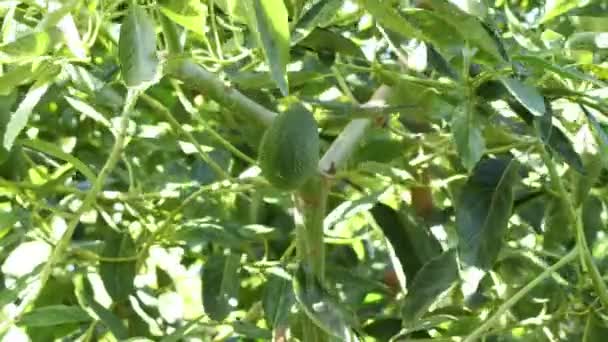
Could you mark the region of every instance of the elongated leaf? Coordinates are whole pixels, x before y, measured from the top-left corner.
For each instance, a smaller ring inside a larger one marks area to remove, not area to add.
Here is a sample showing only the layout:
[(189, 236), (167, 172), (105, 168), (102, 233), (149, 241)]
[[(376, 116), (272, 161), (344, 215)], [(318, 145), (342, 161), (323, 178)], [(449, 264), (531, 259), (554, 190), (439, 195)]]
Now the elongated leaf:
[(9, 95), (10, 93), (14, 91), (16, 87), (26, 83), (30, 81), (34, 78), (37, 67), (33, 66), (35, 65), (28, 64), (17, 66), (10, 70), (4, 73), (0, 78), (0, 95), (5, 96)]
[(251, 30), (256, 33), (260, 46), (264, 52), (272, 77), (277, 84), (283, 95), (288, 95), (289, 93), (287, 74), (287, 64), (289, 63), (290, 35), (287, 10), (282, 0), (247, 0), (243, 2), (247, 7), (249, 25)]
[(536, 127), (543, 142), (550, 148), (552, 152), (558, 153), (568, 165), (580, 173), (585, 173), (585, 169), (581, 158), (574, 149), (571, 142), (561, 129), (552, 124), (552, 118), (553, 116), (551, 103), (545, 99), (545, 106), (546, 110), (543, 116), (539, 117), (534, 117), (528, 109), (518, 102), (512, 101), (507, 101), (511, 109), (530, 126)]
[(155, 26), (153, 21), (142, 7), (132, 4), (128, 13), (121, 27), (118, 46), (118, 54), (122, 76), (127, 86), (132, 87), (138, 86), (145, 82), (149, 82), (153, 80), (156, 75), (159, 61), (156, 52), (156, 39)]
[(315, 29), (307, 35), (307, 37), (301, 40), (298, 45), (306, 47), (315, 51), (318, 53), (339, 53), (346, 56), (363, 57), (363, 53), (355, 43), (339, 34), (333, 32), (333, 31), (325, 29)]
[(179, 2), (175, 1), (171, 1), (165, 5), (161, 5), (160, 10), (167, 18), (189, 30), (201, 36), (205, 36), (205, 29), (207, 13), (203, 3), (197, 0), (183, 1), (182, 8), (176, 8), (175, 4)]
[(428, 8), (437, 14), (453, 29), (460, 33), (462, 37), (488, 55), (492, 57), (493, 61), (498, 62), (504, 61), (503, 57), (496, 42), (479, 20), (475, 17), (461, 10), (459, 7), (447, 0), (432, 0), (428, 1), (423, 1), (423, 7)]
[(355, 323), (355, 318), (344, 309), (337, 299), (330, 295), (317, 279), (306, 266), (300, 265), (293, 279), (293, 286), (296, 298), (301, 307), (306, 314), (314, 323), (328, 334), (345, 342), (355, 341), (355, 336), (351, 330), (351, 326)]
[(6, 127), (3, 139), (3, 147), (8, 151), (10, 151), (17, 137), (26, 126), (33, 109), (37, 105), (41, 98), (46, 92), (50, 84), (45, 81), (41, 82), (39, 81), (32, 85), (25, 97), (19, 105), (15, 112), (12, 115)]
[(81, 308), (77, 306), (56, 305), (37, 308), (23, 315), (18, 324), (29, 327), (44, 327), (72, 323), (79, 323), (91, 321), (91, 317)]
[(307, 37), (312, 31), (318, 27), (322, 27), (332, 19), (343, 4), (344, 0), (329, 0), (325, 1), (320, 1), (315, 4), (301, 17), (296, 26), (291, 41), (291, 45), (295, 45), (303, 39)]
[(370, 211), (376, 222), (380, 227), (388, 240), (390, 242), (401, 265), (402, 271), (408, 279), (412, 279), (423, 265), (425, 261), (420, 259), (415, 253), (413, 245), (415, 242), (410, 240), (401, 224), (399, 215), (394, 209), (387, 205), (382, 203), (377, 203)]
[(29, 59), (45, 55), (48, 51), (54, 47), (61, 38), (61, 31), (57, 28), (53, 27), (45, 31), (34, 32), (20, 37), (14, 41), (0, 46), (0, 60), (3, 63), (14, 62), (25, 59)]
[(129, 334), (127, 329), (119, 318), (109, 310), (104, 307), (95, 300), (93, 290), (89, 281), (83, 274), (79, 274), (74, 279), (74, 283), (75, 293), (79, 303), (87, 312), (92, 317), (100, 321), (108, 328), (115, 338), (122, 340), (128, 338)]
[(40, 140), (37, 139), (33, 140), (20, 140), (20, 144), (27, 147), (34, 149), (70, 163), (80, 172), (84, 175), (91, 184), (94, 184), (96, 180), (96, 176), (94, 172), (85, 164), (80, 160), (74, 156), (70, 154), (64, 152), (54, 144)]
[(415, 38), (424, 40), (425, 36), (418, 28), (410, 23), (385, 1), (377, 0), (357, 0), (363, 9), (364, 8), (383, 26), (395, 32), (400, 34), (406, 38)]
[(582, 214), (583, 226), (586, 240), (589, 246), (592, 246), (597, 239), (598, 233), (604, 231), (604, 224), (602, 219), (603, 205), (602, 201), (596, 196), (589, 196), (583, 203), (582, 209)]
[(473, 169), (485, 152), (485, 142), (477, 120), (475, 120), (475, 112), (470, 113), (466, 112), (466, 106), (460, 106), (454, 112), (451, 124), (452, 132), (460, 158), (463, 164), (469, 171)]
[(275, 274), (271, 274), (267, 282), (262, 300), (264, 310), (265, 318), (269, 325), (274, 329), (284, 327), (288, 320), (288, 316), (291, 308), (295, 302), (291, 280)]
[(203, 266), (203, 283), (202, 292), (204, 310), (211, 318), (217, 321), (222, 321), (234, 310), (240, 286), (239, 272), (240, 254), (234, 254), (224, 255), (220, 254), (213, 254)]
[(97, 111), (94, 107), (85, 102), (73, 97), (67, 96), (65, 98), (68, 103), (75, 109), (81, 113), (108, 128), (111, 128), (112, 126), (109, 120), (105, 118), (105, 116)]
[[(111, 298), (116, 302), (121, 302), (127, 300), (129, 295), (134, 291), (134, 279), (136, 272), (136, 267), (135, 260), (126, 261), (122, 260), (119, 261), (111, 260), (100, 262), (99, 273), (106, 289)], [(106, 239), (105, 245), (101, 255), (107, 258), (126, 258), (136, 256), (134, 242), (129, 234), (124, 234), (112, 233), (110, 237)]]
[(544, 15), (539, 22), (544, 24), (578, 6), (578, 1), (567, 0), (551, 0), (545, 2)]
[(414, 279), (412, 284), (408, 288), (408, 293), (405, 300), (402, 312), (402, 316), (406, 324), (412, 324), (424, 314), (432, 304), (436, 302), (444, 292), (451, 288), (459, 278), (458, 267), (456, 260), (456, 250), (449, 250), (427, 262), (417, 274)]
[(562, 77), (572, 79), (574, 80), (587, 81), (591, 82), (600, 87), (605, 87), (608, 85), (606, 83), (601, 81), (596, 78), (578, 71), (577, 69), (557, 65), (537, 56), (523, 55), (514, 56), (512, 60), (519, 61), (532, 68), (536, 69), (540, 72), (544, 72), (548, 70)]
[(562, 199), (554, 197), (551, 197), (545, 209), (543, 241), (543, 247), (547, 250), (555, 252), (560, 252), (564, 251), (566, 245), (573, 241), (574, 237), (572, 228), (563, 223), (569, 220), (567, 212), (568, 208), (565, 207)]
[(531, 113), (535, 116), (544, 116), (546, 109), (544, 99), (537, 89), (512, 78), (502, 77), (500, 80), (514, 97)]
[(465, 267), (473, 267), (483, 270), (489, 270), (494, 263), (502, 246), (504, 236), (513, 205), (513, 194), (512, 189), (518, 175), (519, 164), (511, 159), (503, 158), (501, 159), (487, 159), (480, 162), (475, 169), (462, 189), (456, 205), (456, 226), (459, 239), (458, 253), (461, 264)]
[(608, 166), (608, 134), (605, 129), (596, 118), (586, 107), (581, 105), (581, 108), (585, 114), (591, 127), (597, 142), (600, 151), (599, 155), (604, 167)]

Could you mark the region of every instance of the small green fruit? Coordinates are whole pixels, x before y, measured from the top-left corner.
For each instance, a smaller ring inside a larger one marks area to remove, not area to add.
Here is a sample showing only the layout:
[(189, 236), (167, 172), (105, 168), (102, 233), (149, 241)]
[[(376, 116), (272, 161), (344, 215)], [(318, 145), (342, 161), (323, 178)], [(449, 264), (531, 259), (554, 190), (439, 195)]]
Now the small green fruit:
[(279, 115), (272, 123), (263, 136), (259, 152), (259, 161), (263, 176), (272, 184), (281, 190), (294, 190), (300, 187), (312, 176), (316, 173), (319, 160), (319, 139), (317, 129), (317, 124), (311, 112), (301, 105), (293, 105), (285, 112)]

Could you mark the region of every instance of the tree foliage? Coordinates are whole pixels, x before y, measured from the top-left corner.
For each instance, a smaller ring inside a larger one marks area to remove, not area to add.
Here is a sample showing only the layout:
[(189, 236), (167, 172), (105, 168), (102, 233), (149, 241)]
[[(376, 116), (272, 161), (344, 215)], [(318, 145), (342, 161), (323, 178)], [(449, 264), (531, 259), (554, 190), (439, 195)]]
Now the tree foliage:
[[(0, 338), (4, 341), (418, 341), (601, 341), (608, 331), (608, 312), (606, 208), (608, 172), (608, 0), (575, 1), (461, 0), (49, 0), (0, 2)], [(313, 161), (295, 187), (277, 188), (260, 169), (260, 143), (297, 167), (300, 153)], [(293, 128), (265, 136), (281, 141), (263, 141), (267, 129), (292, 107), (314, 118), (319, 142), (298, 136), (315, 130)]]

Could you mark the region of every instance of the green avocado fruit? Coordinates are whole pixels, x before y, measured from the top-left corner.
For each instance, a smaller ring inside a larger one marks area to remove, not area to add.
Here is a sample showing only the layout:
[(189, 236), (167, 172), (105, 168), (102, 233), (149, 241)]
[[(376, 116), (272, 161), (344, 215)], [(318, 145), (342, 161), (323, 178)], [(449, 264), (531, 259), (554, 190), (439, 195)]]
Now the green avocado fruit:
[(263, 176), (274, 186), (283, 190), (294, 190), (300, 187), (312, 176), (316, 173), (319, 160), (319, 140), (317, 124), (312, 113), (300, 104), (294, 104), (286, 111), (275, 118), (271, 125), (265, 132), (260, 145), (259, 156), (259, 162)]

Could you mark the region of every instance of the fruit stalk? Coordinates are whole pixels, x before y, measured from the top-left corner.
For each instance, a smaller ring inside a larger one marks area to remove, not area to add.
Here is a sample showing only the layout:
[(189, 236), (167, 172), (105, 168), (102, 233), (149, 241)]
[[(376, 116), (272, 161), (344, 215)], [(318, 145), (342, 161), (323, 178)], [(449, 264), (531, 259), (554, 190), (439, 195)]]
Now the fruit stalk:
[[(325, 275), (325, 257), (324, 234), (323, 224), (325, 215), (329, 184), (327, 179), (317, 174), (309, 180), (304, 186), (294, 193), (295, 208), (294, 219), (296, 227), (296, 235), (297, 257), (300, 263), (304, 263), (310, 266), (314, 275), (323, 283)], [(313, 342), (330, 341), (329, 336), (306, 315), (302, 312), (301, 317), (303, 336), (303, 340)]]

